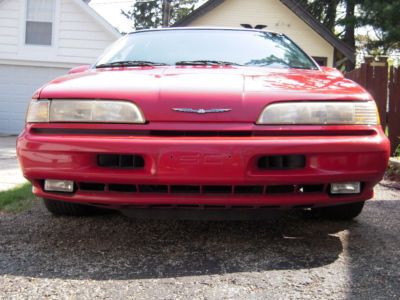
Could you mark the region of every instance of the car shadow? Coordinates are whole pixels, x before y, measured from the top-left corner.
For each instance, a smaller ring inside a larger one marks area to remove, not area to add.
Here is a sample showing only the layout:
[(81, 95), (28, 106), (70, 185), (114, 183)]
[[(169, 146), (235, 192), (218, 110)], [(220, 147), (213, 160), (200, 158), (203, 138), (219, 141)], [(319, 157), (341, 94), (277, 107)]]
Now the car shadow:
[(56, 218), (47, 213), (42, 206), (37, 206), (32, 211), (17, 216), (10, 222), (4, 221), (0, 223), (0, 242), (0, 275), (26, 276), (37, 278), (88, 279), (97, 280), (118, 280), (206, 275), (274, 270), (291, 270), (321, 267), (333, 263), (343, 251), (342, 243), (336, 233), (357, 226), (358, 221), (340, 222), (305, 220), (296, 213), (287, 214), (276, 220), (260, 222), (211, 222), (189, 221), (135, 221), (114, 213), (86, 218)]

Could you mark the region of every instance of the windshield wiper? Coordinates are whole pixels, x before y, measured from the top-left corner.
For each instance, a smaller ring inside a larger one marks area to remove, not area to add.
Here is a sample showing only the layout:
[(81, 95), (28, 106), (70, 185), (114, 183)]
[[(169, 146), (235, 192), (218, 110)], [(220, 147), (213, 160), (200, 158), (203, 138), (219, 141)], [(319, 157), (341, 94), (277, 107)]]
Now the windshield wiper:
[(179, 61), (174, 64), (178, 66), (181, 65), (181, 66), (188, 65), (209, 65), (216, 66), (214, 65), (220, 66), (224, 66), (231, 65), (240, 66), (240, 64), (226, 61), (212, 60), (195, 60), (191, 61), (187, 60), (189, 61)]
[(141, 66), (163, 66), (167, 65), (166, 63), (162, 63), (149, 61), (134, 60), (132, 61), (119, 61), (101, 64), (96, 66), (96, 68), (100, 68), (117, 67), (122, 67)]

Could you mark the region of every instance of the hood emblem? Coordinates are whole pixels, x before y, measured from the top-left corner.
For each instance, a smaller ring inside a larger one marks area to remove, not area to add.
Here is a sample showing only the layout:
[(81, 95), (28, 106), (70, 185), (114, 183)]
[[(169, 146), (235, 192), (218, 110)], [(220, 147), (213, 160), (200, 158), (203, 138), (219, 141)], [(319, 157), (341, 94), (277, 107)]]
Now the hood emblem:
[(201, 109), (183, 108), (173, 108), (171, 109), (178, 112), (191, 113), (203, 114), (212, 113), (222, 113), (231, 111), (233, 109), (228, 108), (224, 108), (218, 109), (217, 108), (213, 109)]

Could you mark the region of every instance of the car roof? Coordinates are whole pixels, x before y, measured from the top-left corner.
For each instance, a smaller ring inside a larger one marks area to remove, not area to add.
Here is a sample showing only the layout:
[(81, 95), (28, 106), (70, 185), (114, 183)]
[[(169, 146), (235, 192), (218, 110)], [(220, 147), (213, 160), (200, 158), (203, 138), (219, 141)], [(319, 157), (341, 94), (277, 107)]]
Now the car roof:
[(276, 35), (280, 35), (285, 36), (284, 34), (272, 31), (248, 28), (226, 27), (167, 27), (165, 28), (141, 29), (128, 33), (131, 34), (146, 32), (166, 31), (195, 30), (208, 30), (229, 31), (238, 31), (257, 32), (268, 33)]

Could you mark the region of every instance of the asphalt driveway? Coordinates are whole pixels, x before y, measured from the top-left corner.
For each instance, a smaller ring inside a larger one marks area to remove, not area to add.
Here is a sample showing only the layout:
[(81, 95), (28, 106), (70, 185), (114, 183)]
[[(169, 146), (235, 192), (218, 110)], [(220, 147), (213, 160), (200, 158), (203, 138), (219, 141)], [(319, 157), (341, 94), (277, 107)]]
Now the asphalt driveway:
[[(297, 213), (288, 214), (274, 221), (256, 222), (214, 222), (138, 221), (128, 219), (116, 213), (106, 213), (86, 218), (57, 218), (50, 215), (39, 201), (28, 211), (18, 214), (0, 214), (0, 299), (61, 299), (91, 299), (95, 298), (120, 299), (355, 299), (400, 299), (400, 190), (390, 183), (383, 183), (377, 187), (375, 200), (368, 202), (362, 214), (356, 220), (349, 222), (338, 222), (305, 220)], [(22, 177), (10, 177), (18, 173), (13, 152), (14, 139), (7, 138), (0, 162), (5, 168), (1, 168), (1, 181), (4, 173), (12, 185)]]
[(304, 220), (295, 213), (270, 222), (215, 222), (135, 221), (116, 214), (108, 214), (84, 218), (54, 218), (39, 203), (30, 210), (18, 215), (0, 215), (0, 299), (24, 298), (39, 299), (92, 299), (96, 298), (115, 299), (400, 299), (400, 192), (378, 186), (377, 192), (381, 200), (370, 201), (361, 216), (353, 222), (336, 222)]

